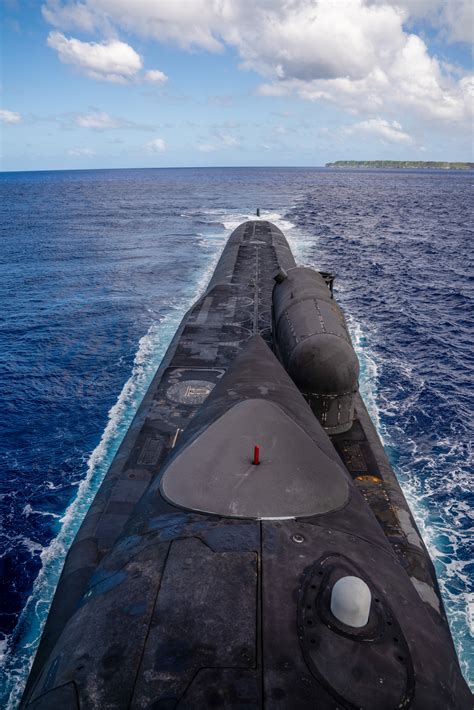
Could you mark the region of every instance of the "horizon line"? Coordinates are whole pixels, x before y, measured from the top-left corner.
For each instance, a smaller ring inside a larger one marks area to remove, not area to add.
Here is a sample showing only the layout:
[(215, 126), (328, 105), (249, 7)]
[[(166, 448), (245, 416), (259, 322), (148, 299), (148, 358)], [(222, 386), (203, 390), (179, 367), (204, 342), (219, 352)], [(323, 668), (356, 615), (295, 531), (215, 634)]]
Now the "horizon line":
[[(472, 161), (466, 160), (404, 160), (384, 159), (356, 160), (349, 159), (345, 160), (335, 160), (323, 165), (225, 165), (199, 166), (145, 166), (97, 167), (71, 168), (39, 168), (27, 170), (22, 169), (0, 170), (0, 175), (15, 173), (60, 172), (80, 172), (120, 170), (202, 170), (225, 169), (322, 169), (332, 170), (333, 168), (327, 166), (339, 162), (377, 163), (375, 162), (400, 163), (406, 162), (413, 163), (451, 163), (472, 164)], [(351, 166), (340, 166), (346, 169), (371, 169), (360, 166)], [(470, 167), (466, 170), (473, 170), (474, 167)], [(425, 168), (432, 170), (437, 168)], [(459, 169), (465, 171), (466, 168)]]

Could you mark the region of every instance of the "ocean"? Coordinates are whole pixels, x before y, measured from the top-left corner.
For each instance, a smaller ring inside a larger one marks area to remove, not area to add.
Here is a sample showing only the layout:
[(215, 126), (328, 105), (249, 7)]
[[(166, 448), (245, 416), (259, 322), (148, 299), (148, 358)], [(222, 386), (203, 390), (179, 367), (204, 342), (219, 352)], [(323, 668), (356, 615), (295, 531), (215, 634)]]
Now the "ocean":
[(185, 311), (203, 291), (231, 230), (261, 208), (261, 217), (272, 221), (284, 231), (300, 263), (336, 272), (335, 294), (346, 314), (361, 364), (361, 389), (435, 564), (457, 651), (466, 679), (474, 686), (473, 510), (472, 443), (474, 400), (472, 225), (472, 171), (360, 170), (285, 168), (219, 168), (71, 171), (0, 174), (1, 251), (0, 256), (0, 393), (2, 404), (0, 448), (1, 669), (0, 706), (17, 707), (66, 552)]

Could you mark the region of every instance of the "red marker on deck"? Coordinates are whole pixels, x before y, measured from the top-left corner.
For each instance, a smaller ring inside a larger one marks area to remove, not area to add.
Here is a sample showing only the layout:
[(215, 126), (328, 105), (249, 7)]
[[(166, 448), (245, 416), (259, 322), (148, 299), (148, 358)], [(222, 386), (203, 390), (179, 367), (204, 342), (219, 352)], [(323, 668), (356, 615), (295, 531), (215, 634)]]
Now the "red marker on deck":
[(259, 465), (260, 461), (259, 459), (260, 447), (257, 445), (255, 445), (254, 449), (254, 453), (253, 464), (255, 465)]

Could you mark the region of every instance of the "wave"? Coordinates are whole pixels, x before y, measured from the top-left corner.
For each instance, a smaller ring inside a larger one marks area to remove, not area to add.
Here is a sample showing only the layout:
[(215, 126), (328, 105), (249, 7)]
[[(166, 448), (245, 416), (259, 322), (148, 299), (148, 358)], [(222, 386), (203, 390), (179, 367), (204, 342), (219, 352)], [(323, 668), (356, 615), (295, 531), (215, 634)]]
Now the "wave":
[[(201, 225), (206, 225), (213, 228), (224, 228), (226, 233), (230, 233), (245, 221), (271, 221), (284, 232), (291, 230), (296, 226), (286, 216), (286, 210), (277, 211), (261, 210), (259, 217), (254, 213), (236, 210), (232, 211), (226, 210), (221, 210), (217, 209), (192, 210), (186, 211), (182, 216), (187, 218), (192, 217)], [(198, 235), (208, 239), (211, 235)]]
[[(47, 547), (39, 548), (38, 544), (24, 539), (21, 543), (37, 555), (40, 548), (41, 568), (35, 580), (31, 594), (22, 612), (13, 636), (2, 644), (0, 659), (4, 668), (4, 703), (7, 710), (12, 710), (17, 706), (38, 645), (51, 601), (60, 576), (65, 556), (125, 434), (171, 340), (184, 310), (184, 304), (176, 303), (171, 306), (170, 313), (152, 326), (139, 342), (130, 377), (124, 386), (116, 402), (108, 413), (108, 420), (99, 442), (88, 458), (86, 474), (77, 487), (77, 493), (60, 519), (61, 526), (58, 534)], [(25, 515), (39, 513), (29, 506), (25, 506)]]
[(24, 506), (23, 511), (23, 516), (28, 517), (31, 515), (37, 515), (56, 518), (57, 519), (61, 519), (61, 516), (55, 513), (48, 511), (35, 510), (29, 503)]

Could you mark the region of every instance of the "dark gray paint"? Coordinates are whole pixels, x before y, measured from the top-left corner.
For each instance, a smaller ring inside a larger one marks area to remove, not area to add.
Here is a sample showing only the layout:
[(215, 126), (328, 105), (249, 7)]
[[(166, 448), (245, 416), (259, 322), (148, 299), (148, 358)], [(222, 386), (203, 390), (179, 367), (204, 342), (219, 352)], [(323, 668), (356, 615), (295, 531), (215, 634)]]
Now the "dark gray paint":
[(308, 267), (298, 267), (289, 270), (283, 280), (277, 280), (273, 292), (274, 330), (275, 347), (282, 361), (292, 378), (311, 405), (313, 411), (328, 433), (337, 434), (351, 429), (354, 416), (354, 396), (358, 389), (359, 363), (353, 348), (342, 311), (335, 301), (323, 276)]
[[(288, 376), (260, 337), (255, 335), (242, 355), (237, 358), (230, 371), (218, 384), (212, 398), (194, 424), (194, 428), (201, 421), (201, 429), (170, 463), (165, 470), (161, 483), (161, 491), (166, 499), (181, 507), (225, 516), (263, 519), (308, 516), (340, 508), (348, 501), (347, 477), (341, 465), (328, 456), (326, 436), (315, 418), (304, 408), (300, 423), (293, 413), (291, 417), (278, 405), (267, 399), (277, 381), (291, 391), (294, 387)], [(218, 397), (225, 398), (227, 406), (218, 418), (210, 422), (207, 413), (213, 402)], [(254, 364), (251, 374), (252, 380), (246, 388), (234, 380), (250, 362)], [(229, 408), (229, 392), (236, 391), (240, 388), (240, 401)], [(254, 445), (260, 445), (260, 465), (252, 464)]]

